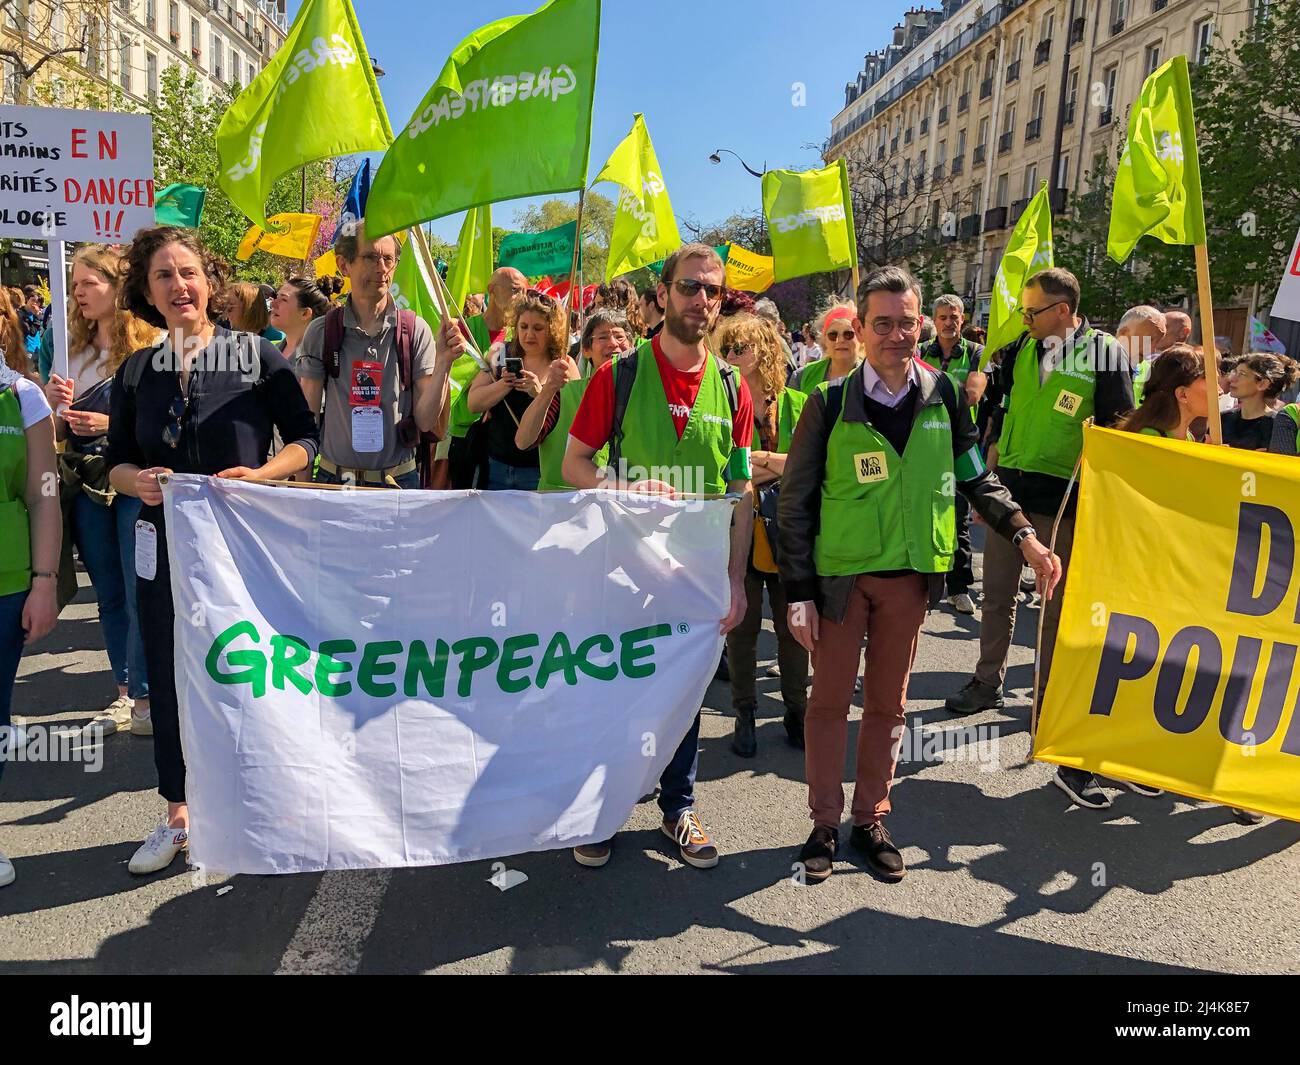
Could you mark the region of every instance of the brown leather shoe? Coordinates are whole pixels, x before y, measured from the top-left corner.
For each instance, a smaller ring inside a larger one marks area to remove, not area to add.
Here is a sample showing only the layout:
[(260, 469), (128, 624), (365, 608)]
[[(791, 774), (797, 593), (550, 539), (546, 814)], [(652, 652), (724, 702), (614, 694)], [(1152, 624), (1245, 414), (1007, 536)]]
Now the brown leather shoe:
[(906, 869), (900, 853), (888, 831), (879, 821), (868, 825), (853, 827), (850, 839), (852, 845), (864, 852), (869, 866), (875, 873), (884, 879), (896, 882), (904, 877)]
[(693, 867), (703, 869), (715, 867), (719, 860), (718, 851), (712, 844), (693, 808), (682, 812), (675, 822), (667, 820), (663, 821), (661, 827), (664, 834), (677, 842), (682, 860)]
[(591, 868), (603, 867), (610, 859), (612, 848), (612, 840), (584, 845), (573, 848), (573, 855), (578, 864)]
[(810, 882), (819, 883), (830, 877), (833, 871), (833, 862), (838, 846), (838, 830), (827, 826), (816, 826), (800, 852), (798, 860), (803, 867), (804, 878)]

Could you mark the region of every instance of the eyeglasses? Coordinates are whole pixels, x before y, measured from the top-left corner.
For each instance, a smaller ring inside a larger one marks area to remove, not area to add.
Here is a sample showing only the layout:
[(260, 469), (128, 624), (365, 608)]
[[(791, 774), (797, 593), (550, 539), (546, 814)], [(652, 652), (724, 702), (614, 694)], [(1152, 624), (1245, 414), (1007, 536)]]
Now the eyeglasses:
[(1032, 326), (1036, 316), (1060, 304), (1068, 302), (1064, 300), (1058, 300), (1041, 308), (1019, 308), (1019, 312), (1025, 323)]
[(1228, 372), (1228, 376), (1246, 376), (1253, 379), (1258, 382), (1263, 382), (1268, 379), (1243, 366), (1235, 366)]
[(751, 343), (736, 343), (722, 346), (721, 353), (724, 358), (734, 358), (738, 359), (743, 358), (753, 353), (756, 347)]
[(177, 448), (181, 437), (184, 419), (188, 409), (189, 401), (188, 393), (174, 397), (168, 411), (169, 424), (164, 427), (162, 434), (163, 442), (169, 447), (173, 449)]
[(878, 318), (872, 320), (871, 325), (875, 334), (882, 337), (891, 335), (896, 329), (906, 335), (916, 333), (920, 327), (920, 320), (916, 318), (893, 319), (889, 318)]
[(396, 256), (386, 255), (370, 252), (359, 257), (373, 267), (379, 267), (386, 270), (395, 268), (397, 260)]
[(692, 298), (700, 292), (704, 292), (708, 301), (713, 302), (720, 300), (725, 288), (723, 285), (709, 284), (693, 279), (676, 279), (673, 284), (679, 294), (688, 298)]
[(849, 340), (853, 339), (855, 334), (852, 330), (836, 331), (827, 331), (825, 334), (827, 339), (833, 343), (842, 340)]

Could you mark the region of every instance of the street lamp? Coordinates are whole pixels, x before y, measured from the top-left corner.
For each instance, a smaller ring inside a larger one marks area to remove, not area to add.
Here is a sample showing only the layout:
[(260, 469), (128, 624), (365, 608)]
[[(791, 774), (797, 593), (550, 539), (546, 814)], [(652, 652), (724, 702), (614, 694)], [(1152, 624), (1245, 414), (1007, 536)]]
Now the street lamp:
[(712, 164), (717, 165), (722, 162), (720, 153), (725, 152), (734, 156), (741, 164), (748, 173), (757, 178), (762, 178), (766, 171), (766, 165), (764, 161), (762, 173), (751, 168), (737, 153), (729, 149), (719, 148), (707, 158)]

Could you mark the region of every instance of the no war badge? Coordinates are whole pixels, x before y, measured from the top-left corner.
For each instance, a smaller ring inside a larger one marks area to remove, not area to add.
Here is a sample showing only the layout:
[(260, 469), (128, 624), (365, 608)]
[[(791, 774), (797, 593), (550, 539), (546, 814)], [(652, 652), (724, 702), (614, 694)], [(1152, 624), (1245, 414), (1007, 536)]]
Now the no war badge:
[(887, 457), (884, 452), (856, 453), (853, 458), (858, 483), (865, 484), (887, 480), (889, 475)]
[(1087, 427), (1073, 552), (1042, 719), (1035, 741), (1034, 757), (1226, 805), (1300, 820), (1300, 585), (1295, 564), (1300, 531), (1300, 464), (1289, 458)]

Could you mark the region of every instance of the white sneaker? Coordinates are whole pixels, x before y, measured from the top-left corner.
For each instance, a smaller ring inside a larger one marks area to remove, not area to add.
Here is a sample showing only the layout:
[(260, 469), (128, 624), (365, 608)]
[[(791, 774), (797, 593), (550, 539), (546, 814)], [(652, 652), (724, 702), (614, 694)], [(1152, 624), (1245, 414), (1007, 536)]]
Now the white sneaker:
[(948, 597), (948, 603), (959, 613), (966, 615), (974, 615), (976, 611), (975, 605), (969, 593), (963, 592)]
[(2, 853), (0, 853), (0, 887), (6, 886), (14, 882), (16, 875), (14, 867), (9, 859)]
[(779, 664), (773, 664), (766, 669), (766, 676), (776, 678), (780, 677), (780, 673)]
[(100, 732), (105, 736), (128, 730), (130, 726), (134, 701), (126, 696), (119, 696), (116, 700), (92, 719), (83, 729), (83, 733)]
[(179, 853), (188, 846), (188, 833), (186, 828), (172, 828), (164, 823), (159, 825), (136, 851), (129, 864), (129, 871), (134, 874), (141, 875), (157, 872), (167, 868)]
[(154, 732), (150, 709), (145, 709), (142, 715), (133, 710), (130, 717), (129, 728), (132, 735), (139, 736), (153, 736)]

